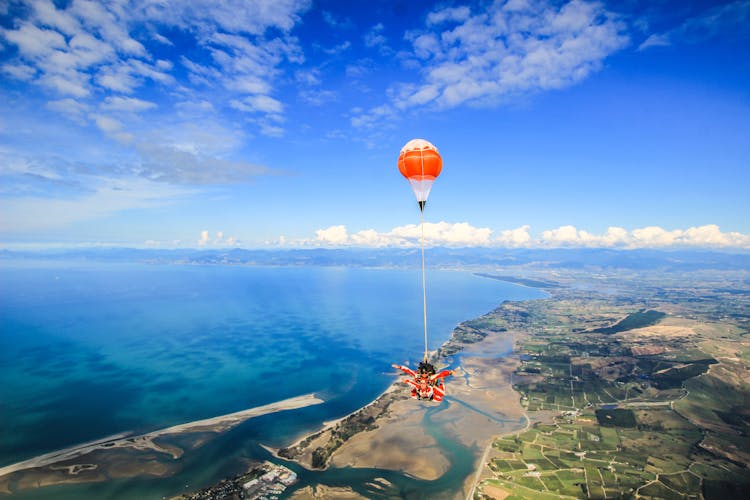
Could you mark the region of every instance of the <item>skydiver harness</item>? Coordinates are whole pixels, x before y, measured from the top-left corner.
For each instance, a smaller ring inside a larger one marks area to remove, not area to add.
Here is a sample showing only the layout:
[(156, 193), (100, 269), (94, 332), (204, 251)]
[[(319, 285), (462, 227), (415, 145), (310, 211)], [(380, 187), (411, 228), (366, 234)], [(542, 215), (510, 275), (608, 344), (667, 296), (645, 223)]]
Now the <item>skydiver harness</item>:
[(444, 370), (437, 372), (432, 364), (423, 360), (415, 371), (408, 367), (399, 365), (392, 366), (401, 370), (410, 376), (402, 381), (411, 386), (411, 397), (419, 400), (426, 399), (432, 401), (441, 402), (445, 394), (445, 385), (443, 378), (452, 375), (452, 370)]

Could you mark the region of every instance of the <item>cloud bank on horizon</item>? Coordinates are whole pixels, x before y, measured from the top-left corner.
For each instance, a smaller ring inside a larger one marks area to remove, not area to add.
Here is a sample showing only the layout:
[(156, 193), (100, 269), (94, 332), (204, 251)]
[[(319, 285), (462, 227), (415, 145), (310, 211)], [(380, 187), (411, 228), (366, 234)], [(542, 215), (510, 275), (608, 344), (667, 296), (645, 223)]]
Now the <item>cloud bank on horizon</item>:
[[(452, 246), (555, 246), (748, 248), (750, 202), (741, 188), (750, 184), (750, 68), (736, 59), (738, 49), (747, 48), (750, 0), (701, 3), (528, 0), (448, 1), (433, 6), (385, 0), (364, 11), (354, 2), (330, 0), (160, 0), (10, 0), (0, 3), (0, 245), (103, 243), (163, 246), (261, 246), (284, 233), (283, 245), (406, 246), (414, 244), (416, 226), (402, 224), (398, 173), (384, 170), (404, 141), (425, 134), (450, 153), (446, 182), (457, 210), (443, 209), (437, 219), (473, 222), (428, 224), (426, 231), (433, 244)], [(598, 213), (572, 201), (598, 197), (600, 201), (638, 199), (638, 206)], [(491, 217), (525, 201), (541, 209), (522, 211), (513, 221)], [(485, 191), (481, 206), (473, 203), (479, 177), (483, 188), (513, 186), (499, 195)], [(353, 227), (394, 227), (390, 231), (346, 230)], [(287, 200), (303, 200), (308, 204), (293, 211)], [(514, 230), (489, 229), (496, 219)], [(566, 224), (607, 229), (597, 234)], [(533, 235), (530, 227), (558, 227)], [(207, 233), (206, 227), (223, 227), (221, 234)]]
[[(466, 223), (450, 223), (442, 221), (437, 223), (425, 223), (424, 231), (425, 245), (451, 247), (547, 248), (571, 247), (637, 249), (648, 248), (683, 248), (750, 249), (750, 235), (736, 232), (723, 232), (716, 224), (684, 229), (666, 230), (655, 225), (629, 231), (620, 227), (609, 227), (604, 234), (597, 235), (570, 225), (543, 231), (538, 236), (532, 236), (530, 224), (513, 229), (496, 232), (489, 228), (478, 228)], [(343, 224), (317, 230), (314, 238), (292, 240), (282, 237), (274, 243), (282, 247), (302, 247), (311, 246), (334, 247), (363, 247), (374, 248), (397, 247), (419, 247), (421, 238), (421, 229), (419, 225), (412, 224), (394, 228), (387, 232), (378, 232), (372, 229), (358, 231), (351, 234)]]

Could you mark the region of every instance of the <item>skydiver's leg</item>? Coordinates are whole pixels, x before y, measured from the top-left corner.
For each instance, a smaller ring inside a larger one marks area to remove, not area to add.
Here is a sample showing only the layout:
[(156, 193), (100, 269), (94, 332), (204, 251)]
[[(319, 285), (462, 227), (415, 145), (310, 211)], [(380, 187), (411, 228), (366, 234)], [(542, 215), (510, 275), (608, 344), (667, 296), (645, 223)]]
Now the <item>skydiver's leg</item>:
[(435, 385), (433, 389), (434, 393), (434, 400), (438, 402), (442, 401), (444, 396), (445, 396), (445, 388), (444, 384), (440, 383), (437, 385)]
[(417, 382), (413, 380), (409, 379), (404, 379), (403, 382), (411, 386), (412, 386), (411, 395), (412, 398), (416, 399), (420, 399), (419, 392), (419, 388)]

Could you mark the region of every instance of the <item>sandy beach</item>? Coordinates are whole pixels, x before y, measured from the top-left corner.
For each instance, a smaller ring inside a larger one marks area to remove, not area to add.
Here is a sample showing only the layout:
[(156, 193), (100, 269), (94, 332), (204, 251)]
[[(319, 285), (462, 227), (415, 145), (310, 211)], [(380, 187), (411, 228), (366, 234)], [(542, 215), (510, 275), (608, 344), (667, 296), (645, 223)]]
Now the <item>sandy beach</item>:
[[(515, 341), (512, 332), (488, 332), (480, 341), (463, 343), (458, 342), (455, 334), (450, 343), (455, 352), (460, 352), (460, 364), (447, 382), (447, 396), (443, 403), (412, 400), (408, 396), (409, 390), (399, 377), (388, 390), (371, 404), (344, 418), (324, 424), (323, 429), (299, 440), (285, 449), (275, 450), (286, 458), (291, 458), (308, 468), (347, 467), (378, 468), (400, 472), (422, 480), (435, 480), (444, 475), (451, 466), (449, 457), (426, 428), (427, 412), (433, 409), (429, 417), (429, 423), (450, 439), (470, 449), (478, 450), (474, 459), (474, 470), (481, 470), (483, 454), (496, 436), (517, 431), (523, 428), (527, 423), (518, 395), (512, 388), (511, 376), (520, 361), (507, 353)], [(471, 492), (475, 481), (475, 475), (467, 477), (457, 497), (463, 498)], [(456, 362), (456, 357), (448, 356), (434, 361), (438, 368)], [(320, 458), (326, 454), (323, 465)]]
[[(57, 484), (103, 480), (107, 477), (168, 476), (175, 468), (173, 462), (182, 456), (185, 450), (197, 448), (212, 436), (226, 431), (249, 419), (267, 414), (306, 407), (325, 402), (312, 393), (224, 415), (177, 425), (140, 435), (120, 434), (42, 455), (0, 468), (0, 492), (12, 493), (11, 482), (15, 483), (15, 490)], [(170, 439), (180, 436), (180, 445), (171, 444)]]

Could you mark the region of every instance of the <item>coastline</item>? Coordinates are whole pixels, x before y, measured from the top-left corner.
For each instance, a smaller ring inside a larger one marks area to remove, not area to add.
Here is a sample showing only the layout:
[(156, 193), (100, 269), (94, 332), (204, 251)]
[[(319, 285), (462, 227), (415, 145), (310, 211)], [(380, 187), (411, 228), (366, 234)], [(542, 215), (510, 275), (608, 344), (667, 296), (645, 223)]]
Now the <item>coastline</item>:
[[(443, 450), (426, 426), (439, 428), (439, 433), (468, 450), (481, 450), (478, 454), (473, 453), (471, 472), (456, 487), (462, 491), (456, 497), (466, 498), (478, 482), (483, 468), (482, 458), (496, 437), (517, 432), (529, 425), (529, 419), (520, 403), (521, 394), (512, 389), (512, 374), (521, 361), (513, 353), (521, 331), (512, 330), (513, 317), (520, 308), (512, 301), (504, 301), (490, 312), (459, 324), (440, 348), (430, 353), (430, 361), (437, 365), (453, 365), (460, 360), (453, 377), (447, 380), (448, 394), (442, 405), (412, 400), (408, 395), (408, 389), (398, 377), (378, 398), (342, 418), (325, 422), (321, 428), (305, 435), (283, 448), (264, 447), (277, 458), (294, 461), (308, 470), (325, 470), (331, 467), (373, 468), (389, 470), (420, 480), (434, 481), (445, 475), (454, 465), (449, 451)], [(506, 316), (508, 321), (497, 320)]]
[[(302, 408), (325, 402), (312, 393), (224, 415), (181, 424), (139, 435), (123, 433), (44, 454), (0, 468), (0, 492), (13, 492), (10, 486), (13, 482), (18, 490), (54, 484), (101, 481), (110, 476), (113, 470), (117, 477), (156, 476), (168, 476), (173, 469), (173, 462), (181, 457), (186, 449), (194, 449), (205, 443), (210, 437), (226, 431), (252, 418), (272, 413)], [(141, 460), (132, 460), (140, 456)]]

